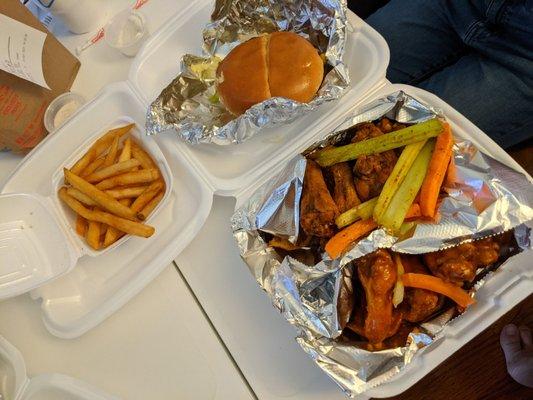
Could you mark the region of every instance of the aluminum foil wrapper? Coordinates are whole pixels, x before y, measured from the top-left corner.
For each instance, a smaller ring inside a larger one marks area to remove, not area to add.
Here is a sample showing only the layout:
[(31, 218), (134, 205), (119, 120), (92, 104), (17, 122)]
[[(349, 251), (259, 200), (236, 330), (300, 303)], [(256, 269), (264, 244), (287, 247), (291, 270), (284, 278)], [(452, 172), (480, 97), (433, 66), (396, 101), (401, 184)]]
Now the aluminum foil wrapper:
[[(350, 396), (354, 396), (385, 381), (401, 370), (420, 349), (433, 343), (443, 328), (455, 315), (455, 308), (444, 310), (409, 334), (407, 342), (403, 347), (371, 352), (341, 339), (342, 328), (348, 320), (342, 321), (344, 301), (339, 301), (339, 296), (351, 296), (352, 261), (381, 248), (412, 254), (426, 253), (453, 246), (463, 242), (497, 234), (514, 228), (515, 239), (520, 250), (531, 249), (530, 230), (525, 224), (533, 219), (533, 186), (526, 176), (504, 165), (478, 150), (469, 141), (458, 141), (452, 150), (458, 176), (453, 186), (444, 188), (448, 195), (438, 208), (441, 218), (438, 224), (419, 223), (409, 236), (400, 238), (390, 235), (383, 229), (376, 230), (356, 244), (339, 259), (331, 260), (324, 252), (319, 263), (307, 265), (289, 256), (282, 258), (266, 243), (263, 232), (284, 237), (295, 244), (299, 233), (299, 208), (306, 162), (304, 155), (322, 147), (339, 142), (349, 133), (347, 129), (358, 123), (375, 120), (383, 116), (405, 123), (419, 122), (436, 117), (444, 118), (441, 112), (402, 92), (397, 92), (378, 100), (356, 112), (342, 123), (336, 131), (291, 160), (282, 170), (258, 189), (237, 208), (232, 218), (232, 229), (242, 257), (262, 288), (268, 293), (274, 305), (297, 330), (297, 342), (332, 379)], [(471, 290), (472, 295), (490, 276), (487, 270), (480, 270), (475, 284)], [(491, 267), (491, 271), (499, 267), (501, 263)]]
[[(348, 70), (342, 61), (346, 37), (346, 0), (277, 1), (273, 0), (217, 0), (211, 18), (203, 32), (203, 56), (186, 54), (181, 61), (181, 72), (161, 93), (147, 111), (146, 131), (149, 136), (171, 129), (182, 139), (190, 144), (209, 143), (224, 145), (241, 143), (253, 136), (263, 128), (290, 122), (315, 109), (325, 102), (339, 98), (350, 83)], [(278, 97), (269, 99), (253, 106), (242, 115), (237, 117), (228, 112), (218, 98), (216, 91), (216, 70), (220, 61), (237, 45), (253, 37), (281, 30), (296, 32), (310, 41), (326, 59), (326, 74), (316, 97), (309, 104)]]

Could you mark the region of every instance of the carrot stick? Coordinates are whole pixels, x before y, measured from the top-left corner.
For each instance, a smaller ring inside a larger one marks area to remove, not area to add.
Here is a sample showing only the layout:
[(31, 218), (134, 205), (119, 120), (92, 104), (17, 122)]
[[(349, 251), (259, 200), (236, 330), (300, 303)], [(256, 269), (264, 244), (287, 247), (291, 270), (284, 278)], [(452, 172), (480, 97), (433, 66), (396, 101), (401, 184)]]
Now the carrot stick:
[(418, 218), (422, 216), (419, 204), (417, 203), (413, 203), (410, 207), (406, 214), (405, 219), (411, 219)]
[(422, 215), (426, 217), (433, 217), (435, 213), (436, 205), (442, 183), (451, 158), (453, 142), (453, 136), (449, 124), (445, 123), (443, 132), (438, 135), (433, 153), (420, 193), (420, 207)]
[(440, 278), (431, 275), (414, 273), (407, 273), (402, 276), (403, 285), (410, 287), (424, 289), (442, 294), (448, 297), (454, 301), (460, 306), (465, 308), (475, 303), (475, 300), (464, 290), (459, 287), (444, 281)]
[(325, 249), (329, 256), (333, 259), (337, 258), (343, 252), (348, 248), (348, 246), (357, 240), (377, 227), (376, 223), (371, 217), (370, 219), (358, 221), (339, 232), (330, 239), (326, 244)]
[(451, 156), (445, 179), (446, 183), (446, 186), (451, 187), (453, 187), (458, 180), (456, 167), (453, 156), (452, 158)]

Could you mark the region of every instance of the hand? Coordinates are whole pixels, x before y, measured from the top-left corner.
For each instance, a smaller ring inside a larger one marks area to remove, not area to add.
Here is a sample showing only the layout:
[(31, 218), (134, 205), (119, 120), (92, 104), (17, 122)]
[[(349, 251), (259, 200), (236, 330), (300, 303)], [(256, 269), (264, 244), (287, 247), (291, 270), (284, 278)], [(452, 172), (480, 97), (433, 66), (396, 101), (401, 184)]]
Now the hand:
[(525, 326), (518, 327), (512, 323), (504, 327), (500, 336), (500, 343), (505, 356), (508, 373), (515, 381), (525, 386), (533, 388), (533, 343), (531, 330)]

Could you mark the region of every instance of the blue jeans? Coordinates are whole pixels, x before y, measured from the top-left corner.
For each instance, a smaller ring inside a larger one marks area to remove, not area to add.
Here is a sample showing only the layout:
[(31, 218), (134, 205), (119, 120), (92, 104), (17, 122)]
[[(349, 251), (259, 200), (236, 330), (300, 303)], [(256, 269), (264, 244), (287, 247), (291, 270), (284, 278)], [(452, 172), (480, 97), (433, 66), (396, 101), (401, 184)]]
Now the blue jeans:
[(472, 121), (503, 147), (509, 147), (533, 136), (533, 0), (391, 0), (388, 4), (369, 17), (366, 21), (384, 36), (390, 48), (391, 60), (387, 73), (388, 79), (395, 83), (405, 83), (422, 88), (439, 96)]

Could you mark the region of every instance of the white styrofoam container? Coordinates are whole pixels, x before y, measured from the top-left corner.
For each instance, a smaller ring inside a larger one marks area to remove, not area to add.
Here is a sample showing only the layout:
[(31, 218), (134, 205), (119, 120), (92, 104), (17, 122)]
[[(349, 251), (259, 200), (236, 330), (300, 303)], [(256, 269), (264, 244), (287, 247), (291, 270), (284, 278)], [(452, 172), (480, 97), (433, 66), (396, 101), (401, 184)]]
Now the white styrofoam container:
[[(86, 104), (71, 120), (32, 151), (6, 181), (0, 193), (9, 194), (1, 196), (0, 234), (0, 299), (29, 291), (34, 299), (40, 299), (44, 322), (48, 330), (56, 336), (67, 338), (79, 336), (109, 316), (145, 286), (167, 266), (195, 236), (209, 214), (212, 202), (213, 190), (179, 152), (175, 151), (172, 138), (160, 136), (154, 139), (142, 134), (141, 130), (144, 126), (146, 108), (127, 82), (107, 86), (93, 101)], [(57, 189), (62, 182), (61, 173), (63, 167), (72, 163), (96, 137), (111, 127), (132, 120), (137, 126), (133, 134), (151, 154), (159, 165), (166, 181), (168, 192), (157, 213), (153, 214), (149, 221), (157, 230), (151, 238), (128, 237), (115, 247), (88, 257), (80, 257), (84, 254), (69, 219), (73, 217), (68, 209), (63, 210), (57, 197)], [(38, 255), (30, 262), (17, 256), (17, 247), (12, 244), (30, 243)], [(18, 229), (15, 235), (9, 225), (14, 221), (23, 221), (34, 229)], [(25, 203), (12, 201), (16, 193), (32, 194), (24, 198), (35, 200)], [(5, 230), (9, 244), (2, 247), (2, 234)], [(25, 206), (17, 216), (12, 211), (15, 202), (18, 208)], [(20, 268), (14, 270), (10, 260), (16, 260)], [(41, 201), (40, 213), (36, 213), (38, 203), (35, 199)], [(31, 233), (31, 240), (26, 240), (27, 232)], [(41, 286), (52, 279), (50, 284)]]
[[(348, 19), (350, 23), (347, 39), (345, 56), (351, 79), (351, 85), (342, 99), (324, 104), (318, 110), (300, 118), (288, 125), (266, 129), (245, 142), (235, 146), (221, 146), (209, 144), (203, 144), (192, 146), (179, 142), (180, 148), (185, 155), (213, 185), (217, 194), (224, 195), (233, 195), (241, 188), (246, 187), (256, 181), (263, 171), (269, 170), (291, 155), (310, 131), (315, 131), (339, 109), (360, 99), (383, 84), (385, 80), (385, 73), (389, 60), (388, 47), (381, 36), (352, 12), (348, 12)], [(149, 104), (158, 96), (161, 91), (179, 72), (181, 56), (186, 53), (200, 54), (202, 42), (202, 29), (209, 19), (213, 4), (211, 0), (202, 0), (189, 10), (189, 16), (177, 15), (151, 37), (133, 64), (129, 74), (129, 79), (137, 90), (145, 103)], [(160, 134), (173, 136), (172, 132)], [(346, 102), (346, 97), (352, 100)]]
[[(398, 395), (412, 386), (472, 339), (523, 300), (533, 293), (533, 269), (530, 261), (531, 251), (526, 251), (516, 256), (490, 276), (489, 280), (476, 294), (477, 303), (469, 308), (467, 312), (449, 324), (432, 345), (416, 354), (412, 362), (390, 380), (366, 392), (365, 397), (384, 398)], [(466, 118), (438, 97), (426, 91), (407, 85), (387, 83), (364, 100), (365, 104), (399, 90), (403, 91), (430, 105), (442, 110), (456, 137), (469, 140), (481, 150), (504, 164), (524, 174), (533, 185), (533, 178), (508, 154), (489, 137)], [(334, 118), (319, 132), (311, 132), (293, 155), (304, 150), (311, 144), (328, 135), (362, 104), (358, 104), (335, 114)], [(257, 188), (286, 165), (283, 161), (276, 169), (269, 171), (267, 176), (237, 194), (236, 208), (240, 207)]]
[(7, 400), (117, 400), (119, 398), (104, 393), (86, 383), (65, 375), (59, 374), (42, 374), (31, 378), (27, 376), (24, 360), (20, 352), (4, 338), (0, 336), (0, 398)]

